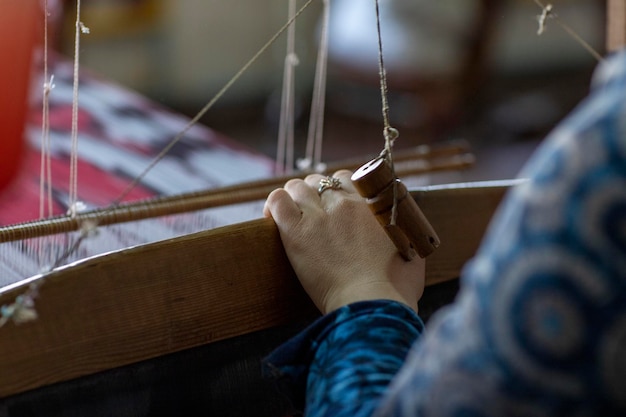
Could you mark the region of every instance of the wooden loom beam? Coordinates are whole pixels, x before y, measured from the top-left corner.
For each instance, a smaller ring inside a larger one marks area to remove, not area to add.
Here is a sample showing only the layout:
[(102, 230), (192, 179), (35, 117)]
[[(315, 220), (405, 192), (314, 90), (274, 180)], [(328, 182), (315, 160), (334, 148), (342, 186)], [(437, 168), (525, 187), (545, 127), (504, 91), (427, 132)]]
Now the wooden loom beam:
[[(150, 199), (119, 204), (115, 206), (82, 212), (73, 217), (65, 215), (0, 227), (0, 243), (16, 241), (79, 230), (84, 222), (88, 221), (103, 226), (189, 212), (265, 199), (272, 190), (282, 186), (291, 178), (304, 177), (308, 173), (297, 173), (293, 175), (269, 178), (241, 184), (171, 196), (163, 196)], [(459, 170), (474, 165), (474, 156), (468, 152), (469, 146), (465, 141), (453, 141), (448, 143), (430, 146), (420, 146), (396, 152), (397, 172), (399, 176), (423, 174), (447, 170)], [(360, 162), (349, 160), (329, 165), (326, 172), (330, 173), (342, 169), (355, 170), (363, 161), (359, 158)]]
[[(64, 381), (255, 331), (312, 318), (317, 314), (298, 282), (284, 252), (275, 224), (269, 218), (202, 232), (158, 243), (141, 246), (90, 259), (60, 269), (48, 275), (36, 302), (39, 320), (19, 326), (9, 322), (0, 331), (0, 398), (54, 383)], [(456, 278), (466, 261), (474, 255), (485, 229), (501, 199), (513, 182), (444, 187), (428, 187), (411, 193), (442, 238), (441, 247), (427, 260), (427, 286)], [(0, 291), (0, 305), (9, 304), (26, 289), (36, 277)]]

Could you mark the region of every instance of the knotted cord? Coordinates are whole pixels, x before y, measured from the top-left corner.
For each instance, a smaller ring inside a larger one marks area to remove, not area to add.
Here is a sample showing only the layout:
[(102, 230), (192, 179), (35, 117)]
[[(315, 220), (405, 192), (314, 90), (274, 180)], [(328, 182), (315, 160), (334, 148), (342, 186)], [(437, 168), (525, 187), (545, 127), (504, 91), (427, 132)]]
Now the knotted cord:
[[(386, 70), (384, 60), (381, 25), (379, 0), (375, 0), (376, 18), (376, 25), (378, 40), (378, 59), (380, 83), (381, 100), (383, 121), (384, 125), (383, 130), (383, 134), (385, 142), (384, 149), (381, 153), (381, 157), (385, 158), (391, 169), (393, 175), (395, 178), (395, 170), (392, 152), (393, 145), (399, 134), (398, 130), (390, 126), (388, 93), (387, 78)], [(395, 226), (397, 215), (397, 188), (394, 182), (394, 201), (391, 215), (390, 224)]]

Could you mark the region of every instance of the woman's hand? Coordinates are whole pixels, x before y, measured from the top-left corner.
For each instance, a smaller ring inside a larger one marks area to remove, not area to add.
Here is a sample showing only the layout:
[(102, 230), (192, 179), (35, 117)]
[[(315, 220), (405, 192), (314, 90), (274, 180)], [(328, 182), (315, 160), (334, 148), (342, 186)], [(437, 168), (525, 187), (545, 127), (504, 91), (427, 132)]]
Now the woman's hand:
[(424, 284), (424, 260), (417, 257), (408, 263), (402, 258), (373, 215), (362, 197), (357, 193), (350, 180), (351, 172), (343, 170), (333, 176), (341, 180), (341, 189), (328, 189), (318, 195), (319, 182), (324, 176), (317, 174), (310, 175), (303, 180), (297, 179), (288, 181), (283, 188), (275, 190), (269, 195), (264, 208), (265, 215), (274, 219), (278, 227), (288, 257), (305, 290), (322, 313), (327, 313), (347, 304), (359, 301), (379, 299), (389, 299), (401, 302), (417, 311), (417, 303), (423, 292)]

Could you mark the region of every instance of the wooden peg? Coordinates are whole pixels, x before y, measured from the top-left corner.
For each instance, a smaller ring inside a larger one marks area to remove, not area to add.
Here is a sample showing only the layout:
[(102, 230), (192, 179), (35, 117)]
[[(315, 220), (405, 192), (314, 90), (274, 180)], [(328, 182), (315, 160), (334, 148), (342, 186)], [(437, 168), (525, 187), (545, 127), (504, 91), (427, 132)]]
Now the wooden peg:
[[(413, 198), (411, 198), (405, 185), (395, 177), (391, 168), (384, 158), (379, 157), (363, 165), (353, 174), (351, 179), (357, 190), (367, 201), (370, 208), (404, 259), (408, 261), (414, 258), (416, 254), (424, 258), (433, 252), (440, 244), (439, 238)], [(391, 221), (394, 199), (397, 199), (397, 211), (394, 225)]]

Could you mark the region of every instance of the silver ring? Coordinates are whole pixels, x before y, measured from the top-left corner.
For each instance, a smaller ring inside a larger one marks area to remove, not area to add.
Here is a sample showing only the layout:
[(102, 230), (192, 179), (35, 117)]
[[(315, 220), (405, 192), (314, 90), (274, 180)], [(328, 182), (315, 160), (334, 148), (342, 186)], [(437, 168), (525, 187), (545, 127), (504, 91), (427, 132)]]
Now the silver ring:
[(325, 191), (329, 189), (335, 190), (339, 190), (343, 188), (342, 187), (340, 179), (335, 177), (328, 176), (326, 177), (321, 179), (319, 183), (318, 192), (319, 196), (320, 195)]

